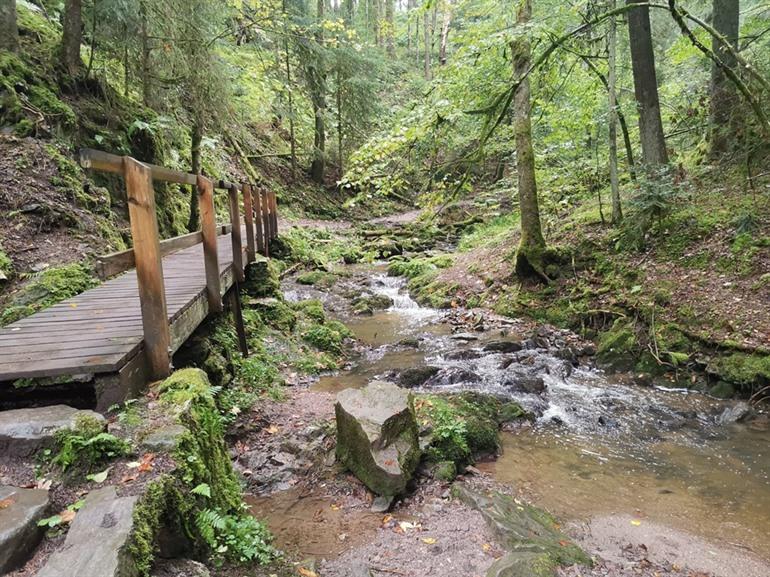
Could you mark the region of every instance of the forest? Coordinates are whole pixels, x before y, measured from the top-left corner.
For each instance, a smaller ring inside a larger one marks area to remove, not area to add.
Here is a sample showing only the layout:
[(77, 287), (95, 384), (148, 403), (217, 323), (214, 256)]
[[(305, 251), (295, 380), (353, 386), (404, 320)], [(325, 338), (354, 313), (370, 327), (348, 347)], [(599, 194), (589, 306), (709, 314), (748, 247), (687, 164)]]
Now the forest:
[(0, 574), (15, 577), (429, 577), (762, 577), (770, 575), (770, 19), (768, 0), (0, 0)]

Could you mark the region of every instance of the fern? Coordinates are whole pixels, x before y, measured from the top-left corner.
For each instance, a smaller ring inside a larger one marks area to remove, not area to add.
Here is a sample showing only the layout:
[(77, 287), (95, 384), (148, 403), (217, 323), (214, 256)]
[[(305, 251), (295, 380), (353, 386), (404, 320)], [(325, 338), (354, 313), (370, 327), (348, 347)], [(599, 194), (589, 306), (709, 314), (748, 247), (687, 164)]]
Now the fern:
[(195, 524), (201, 538), (212, 552), (212, 559), (216, 565), (221, 565), (226, 561), (238, 564), (253, 562), (264, 564), (268, 563), (277, 557), (277, 552), (270, 544), (272, 537), (264, 525), (248, 514), (230, 515), (214, 509), (205, 509), (198, 512), (195, 519)]

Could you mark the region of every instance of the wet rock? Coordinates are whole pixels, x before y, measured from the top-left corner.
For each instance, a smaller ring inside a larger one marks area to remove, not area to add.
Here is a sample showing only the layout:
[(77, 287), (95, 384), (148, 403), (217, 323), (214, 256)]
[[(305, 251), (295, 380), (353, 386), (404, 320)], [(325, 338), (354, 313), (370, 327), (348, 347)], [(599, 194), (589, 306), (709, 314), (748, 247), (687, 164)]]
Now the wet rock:
[(721, 399), (727, 399), (731, 398), (735, 396), (735, 390), (732, 384), (725, 381), (718, 381), (715, 385), (708, 390), (708, 394), (714, 397)]
[(454, 340), (465, 341), (476, 341), (480, 338), (478, 336), (467, 332), (459, 333), (453, 334), (450, 338)]
[(540, 377), (526, 376), (515, 376), (504, 381), (503, 385), (513, 391), (539, 395), (543, 393), (546, 389), (545, 381)]
[(455, 484), (453, 494), (468, 506), (479, 511), (504, 548), (510, 552), (492, 565), (486, 575), (498, 577), (530, 577), (535, 575), (542, 577), (556, 574), (557, 567), (561, 565), (591, 565), (590, 558), (564, 534), (560, 532), (559, 526), (554, 518), (544, 511), (497, 492), (487, 494), (476, 491), (463, 484)]
[(37, 525), (38, 521), (45, 516), (49, 503), (49, 496), (48, 491), (40, 489), (24, 489), (11, 486), (0, 486), (0, 575), (4, 575), (22, 564), (31, 554), (43, 535), (43, 529)]
[(745, 402), (738, 402), (733, 406), (725, 409), (718, 418), (718, 422), (722, 425), (745, 421), (751, 417), (753, 413), (751, 406)]
[(481, 381), (481, 376), (469, 370), (459, 367), (450, 367), (440, 370), (439, 372), (424, 383), (426, 387), (438, 387), (458, 384), (475, 383)]
[(565, 347), (556, 351), (554, 355), (555, 357), (569, 362), (573, 366), (578, 366), (579, 364), (576, 351), (570, 347)]
[(420, 452), (418, 440), (418, 428), (415, 416), (412, 396), (408, 391), (390, 383), (374, 381), (362, 389), (349, 389), (338, 393), (335, 408), (337, 427), (336, 458), (349, 469), (371, 490), (379, 495), (391, 496), (403, 493), (419, 462)]
[(80, 418), (89, 418), (105, 424), (105, 418), (100, 414), (93, 411), (80, 410), (64, 405), (4, 411), (0, 412), (0, 455), (23, 457), (29, 456), (41, 448), (50, 447), (54, 441), (54, 436), (58, 431), (75, 427)]
[(438, 373), (440, 369), (434, 366), (424, 366), (420, 367), (412, 367), (401, 372), (398, 378), (399, 385), (406, 388), (413, 388), (421, 386), (432, 377)]
[(151, 574), (151, 577), (210, 577), (210, 573), (207, 567), (199, 562), (188, 559), (160, 559), (156, 564)]
[(383, 513), (387, 512), (390, 508), (395, 498), (394, 496), (378, 496), (373, 499), (372, 504), (370, 508), (372, 512), (379, 513)]
[(520, 351), (524, 348), (520, 341), (510, 340), (495, 340), (487, 343), (483, 348), (483, 351), (497, 353), (512, 353)]
[(69, 530), (63, 547), (51, 555), (37, 577), (133, 577), (136, 573), (136, 568), (126, 549), (133, 526), (133, 515), (138, 496), (118, 497), (115, 487), (109, 486), (90, 493), (72, 523)]
[(446, 360), (472, 360), (480, 358), (483, 355), (479, 351), (472, 349), (463, 349), (451, 352), (445, 355)]
[(367, 295), (356, 298), (352, 303), (354, 312), (358, 314), (371, 314), (375, 311), (387, 309), (393, 305), (393, 300), (386, 295), (377, 294), (379, 295)]
[(420, 343), (420, 339), (412, 337), (409, 337), (399, 340), (397, 344), (399, 346), (411, 348), (419, 348)]
[(519, 360), (515, 355), (514, 357), (510, 357), (506, 358), (503, 359), (498, 366), (499, 369), (503, 370), (509, 368), (514, 362), (518, 362)]

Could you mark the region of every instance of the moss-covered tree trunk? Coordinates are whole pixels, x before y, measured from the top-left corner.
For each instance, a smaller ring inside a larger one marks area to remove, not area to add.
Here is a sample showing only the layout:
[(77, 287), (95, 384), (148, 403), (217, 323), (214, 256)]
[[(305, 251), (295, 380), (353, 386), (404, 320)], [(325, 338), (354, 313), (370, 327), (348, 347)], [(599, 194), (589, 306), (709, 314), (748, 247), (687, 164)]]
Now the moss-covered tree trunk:
[(71, 76), (75, 76), (79, 73), (81, 66), (80, 48), (82, 41), (82, 21), (81, 0), (66, 0), (62, 20), (63, 27), (60, 51), (61, 57), (61, 63), (65, 71)]
[[(201, 147), (203, 132), (202, 127), (200, 122), (196, 120), (193, 123), (191, 131), (191, 173), (196, 174), (201, 174)], [(199, 224), (199, 214), (198, 191), (196, 186), (191, 186), (190, 201), (190, 212), (187, 227), (188, 231), (193, 232), (198, 230)]]
[(18, 33), (15, 0), (0, 0), (0, 50), (16, 51), (18, 48)]
[(395, 0), (385, 0), (385, 18), (387, 27), (386, 34), (386, 46), (387, 54), (391, 57), (395, 57), (395, 27), (394, 22)]
[[(737, 128), (738, 96), (735, 86), (718, 64), (713, 62), (711, 72), (710, 133), (710, 151), (712, 158), (716, 158), (729, 150)], [(713, 0), (713, 26), (733, 47), (737, 49), (739, 30), (739, 0)], [(735, 58), (719, 39), (712, 38), (712, 50), (723, 63), (733, 69), (737, 69), (737, 63)]]
[[(616, 20), (614, 16), (609, 21), (608, 40), (608, 84), (609, 106), (609, 166), (612, 206), (612, 222), (616, 224), (622, 220), (622, 211), (620, 197), (618, 170), (617, 137), (617, 126), (618, 120), (616, 94)], [(615, 0), (609, 0), (609, 10), (615, 10)]]
[[(545, 277), (544, 266), (545, 241), (541, 230), (535, 170), (535, 161), (532, 143), (530, 89), (529, 78), (523, 78), (530, 66), (531, 58), (530, 44), (527, 36), (523, 35), (516, 38), (511, 44), (512, 57), (515, 81), (521, 80), (514, 94), (514, 114), (513, 121), (517, 155), (518, 189), (521, 223), (521, 237), (516, 256), (516, 272), (521, 276), (535, 276)], [(532, 9), (532, 0), (519, 0), (517, 23), (521, 26), (527, 25), (531, 17)]]
[(427, 80), (431, 80), (432, 76), (431, 59), (431, 41), (430, 20), (430, 16), (427, 7), (423, 14), (423, 31), (424, 51), (423, 56), (424, 78)]

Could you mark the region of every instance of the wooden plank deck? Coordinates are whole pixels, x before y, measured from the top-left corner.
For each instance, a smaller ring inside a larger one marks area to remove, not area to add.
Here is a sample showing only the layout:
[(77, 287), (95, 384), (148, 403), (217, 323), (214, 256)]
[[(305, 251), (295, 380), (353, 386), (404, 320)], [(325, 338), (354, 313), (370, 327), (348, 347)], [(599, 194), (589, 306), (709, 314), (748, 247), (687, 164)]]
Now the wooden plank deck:
[[(81, 294), (0, 329), (0, 382), (23, 378), (52, 377), (89, 374), (115, 374), (142, 353), (143, 330), (136, 271), (131, 270)], [(162, 260), (172, 352), (176, 351), (208, 314), (208, 304), (202, 243), (165, 256)], [(223, 293), (232, 286), (234, 277), (231, 234), (217, 236), (220, 280)]]

